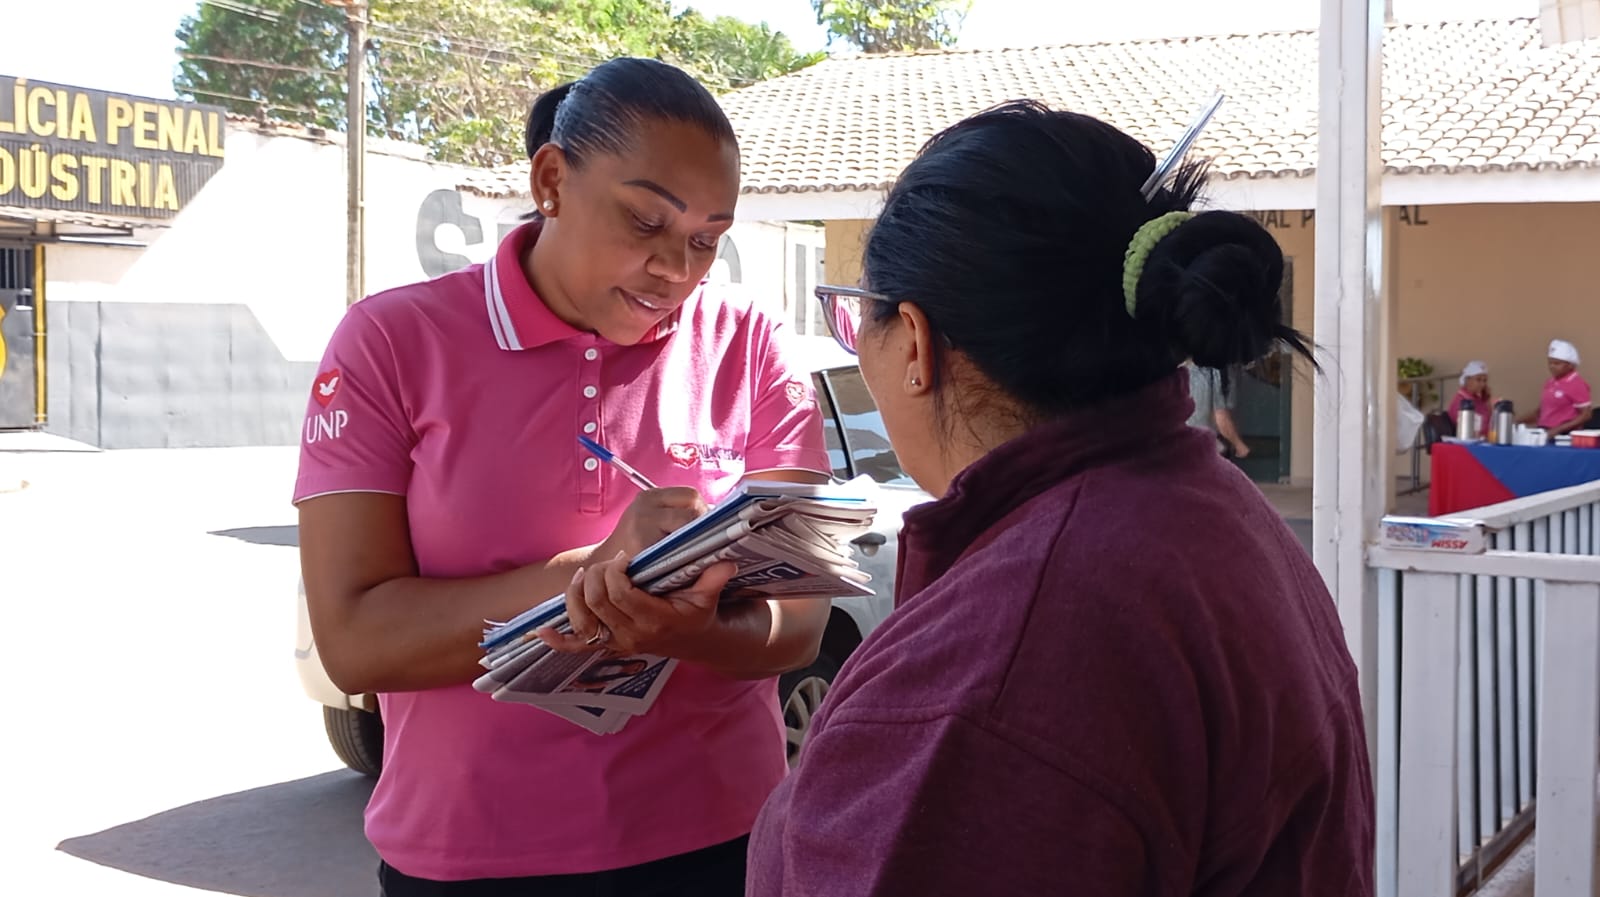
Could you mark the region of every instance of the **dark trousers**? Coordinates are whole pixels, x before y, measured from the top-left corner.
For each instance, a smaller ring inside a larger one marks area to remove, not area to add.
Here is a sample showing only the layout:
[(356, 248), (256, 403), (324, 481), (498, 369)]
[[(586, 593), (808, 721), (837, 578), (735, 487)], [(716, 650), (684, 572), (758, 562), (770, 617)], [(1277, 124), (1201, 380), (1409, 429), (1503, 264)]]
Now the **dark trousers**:
[(382, 897), (743, 897), (748, 836), (716, 846), (639, 865), (593, 873), (441, 882), (410, 877), (381, 862), (379, 876)]

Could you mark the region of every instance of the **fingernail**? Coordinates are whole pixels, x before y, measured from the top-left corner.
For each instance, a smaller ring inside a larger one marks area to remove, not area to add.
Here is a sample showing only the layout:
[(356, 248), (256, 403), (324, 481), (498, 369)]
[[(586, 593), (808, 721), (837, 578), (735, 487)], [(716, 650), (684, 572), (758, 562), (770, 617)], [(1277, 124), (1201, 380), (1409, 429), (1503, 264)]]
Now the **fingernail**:
[(570, 583), (574, 585), (581, 581), (585, 572), (585, 567), (579, 565)]
[(627, 555), (625, 551), (619, 551), (613, 560), (620, 560), (625, 559)]

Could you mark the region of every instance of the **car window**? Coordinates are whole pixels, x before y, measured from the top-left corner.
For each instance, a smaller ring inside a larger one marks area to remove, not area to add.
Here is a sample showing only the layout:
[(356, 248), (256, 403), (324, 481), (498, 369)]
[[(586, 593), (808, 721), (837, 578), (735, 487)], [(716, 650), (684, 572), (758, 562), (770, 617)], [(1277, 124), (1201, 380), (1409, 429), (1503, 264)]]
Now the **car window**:
[(844, 436), (857, 474), (866, 474), (879, 483), (915, 485), (902, 470), (890, 443), (880, 415), (862, 379), (858, 367), (834, 368), (826, 373), (836, 406), (836, 414), (844, 425)]
[(823, 427), (826, 447), (833, 476), (840, 479), (849, 479), (850, 472), (841, 437), (836, 409), (825, 384), (825, 376), (821, 371), (813, 375), (816, 396), (823, 418)]

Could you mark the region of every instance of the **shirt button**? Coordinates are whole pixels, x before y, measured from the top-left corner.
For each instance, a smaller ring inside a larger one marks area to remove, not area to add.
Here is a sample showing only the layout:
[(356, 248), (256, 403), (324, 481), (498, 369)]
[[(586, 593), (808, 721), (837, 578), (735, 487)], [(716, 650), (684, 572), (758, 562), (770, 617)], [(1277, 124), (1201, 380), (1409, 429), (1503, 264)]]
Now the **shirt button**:
[(596, 397), (598, 390), (593, 386), (588, 386), (584, 388), (583, 393), (584, 397), (592, 399)]
[(597, 469), (598, 465), (597, 459), (593, 458), (589, 458), (584, 461), (584, 469), (591, 472)]
[(590, 348), (585, 351), (584, 356), (585, 360), (593, 361), (598, 358), (598, 352), (595, 348)]
[(589, 422), (584, 425), (583, 430), (585, 434), (591, 434), (595, 432), (597, 428), (596, 424), (593, 422)]

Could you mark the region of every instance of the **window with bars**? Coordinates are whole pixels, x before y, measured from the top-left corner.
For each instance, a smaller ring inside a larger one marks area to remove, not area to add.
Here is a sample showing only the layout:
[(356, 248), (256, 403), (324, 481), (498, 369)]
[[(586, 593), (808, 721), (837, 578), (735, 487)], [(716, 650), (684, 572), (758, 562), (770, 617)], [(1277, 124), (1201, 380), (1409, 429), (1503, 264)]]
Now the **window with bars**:
[(31, 308), (34, 278), (34, 255), (30, 247), (0, 245), (0, 292), (13, 292), (17, 293), (16, 308)]

